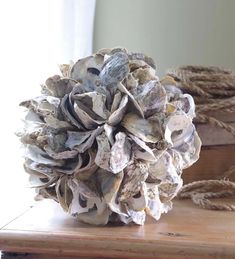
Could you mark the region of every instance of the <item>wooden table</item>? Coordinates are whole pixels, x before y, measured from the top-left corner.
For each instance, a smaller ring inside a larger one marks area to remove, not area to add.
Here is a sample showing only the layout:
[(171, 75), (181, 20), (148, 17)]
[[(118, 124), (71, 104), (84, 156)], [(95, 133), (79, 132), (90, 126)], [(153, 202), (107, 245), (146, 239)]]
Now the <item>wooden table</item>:
[[(225, 212), (204, 210), (194, 206), (190, 201), (181, 201), (175, 200), (173, 210), (167, 214), (163, 215), (158, 222), (150, 219), (146, 222), (145, 226), (116, 226), (96, 227), (78, 223), (75, 218), (71, 217), (63, 212), (55, 202), (47, 200), (35, 203), (32, 207), (25, 208), (18, 216), (13, 215), (6, 223), (1, 222), (0, 231), (0, 250), (5, 251), (28, 253), (35, 254), (25, 257), (22, 255), (18, 258), (55, 258), (54, 255), (59, 255), (63, 258), (71, 258), (68, 256), (76, 256), (76, 258), (84, 258), (85, 255), (89, 258), (202, 258), (235, 258), (235, 212)], [(11, 254), (7, 254), (2, 258), (12, 258)]]

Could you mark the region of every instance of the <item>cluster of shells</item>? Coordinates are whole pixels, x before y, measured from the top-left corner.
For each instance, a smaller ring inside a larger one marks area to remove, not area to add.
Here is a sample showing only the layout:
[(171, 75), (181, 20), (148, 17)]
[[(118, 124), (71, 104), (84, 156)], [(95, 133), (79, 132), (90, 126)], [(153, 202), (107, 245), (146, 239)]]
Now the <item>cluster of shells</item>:
[(37, 196), (53, 199), (59, 203), (65, 211), (76, 217), (81, 221), (92, 224), (103, 225), (109, 222), (118, 222), (144, 224), (147, 214), (158, 220), (161, 214), (169, 211), (172, 206), (171, 200), (182, 186), (181, 174), (183, 169), (189, 167), (198, 159), (201, 143), (192, 121), (195, 108), (193, 99), (189, 94), (184, 94), (177, 88), (173, 79), (168, 76), (160, 81), (156, 74), (156, 68), (152, 59), (141, 53), (131, 53), (122, 47), (112, 49), (103, 49), (91, 56), (78, 60), (74, 65), (60, 65), (61, 74), (48, 78), (42, 87), (41, 96), (22, 102), (21, 105), (27, 108), (22, 131), (18, 133), (25, 148), (24, 155), (25, 159), (24, 168), (30, 175), (30, 181), (37, 191)]

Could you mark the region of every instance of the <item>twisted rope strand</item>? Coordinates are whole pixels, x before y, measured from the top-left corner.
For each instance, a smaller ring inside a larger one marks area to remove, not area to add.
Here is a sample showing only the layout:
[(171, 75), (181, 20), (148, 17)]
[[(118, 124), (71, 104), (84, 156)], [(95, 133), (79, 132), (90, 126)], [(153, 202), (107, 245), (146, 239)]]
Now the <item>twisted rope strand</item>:
[[(219, 111), (231, 113), (235, 111), (235, 75), (232, 71), (223, 69), (218, 67), (192, 66), (184, 66), (174, 70), (169, 71), (168, 75), (172, 76), (176, 81), (178, 86), (185, 92), (187, 92), (193, 95), (196, 105), (196, 110), (197, 112), (195, 120), (198, 123), (208, 123), (224, 129), (235, 137), (235, 128), (230, 125), (229, 124), (208, 115), (205, 113), (212, 111)], [(225, 179), (235, 172), (235, 164), (221, 176), (219, 180), (210, 180), (196, 181), (183, 186), (177, 196), (182, 199), (190, 197), (193, 203), (204, 209), (217, 210), (235, 211), (235, 205), (225, 203), (223, 204), (218, 204), (208, 200), (215, 198), (235, 197), (235, 183)]]
[(230, 98), (226, 98), (226, 102), (223, 98), (222, 100), (220, 99), (215, 102), (208, 104), (198, 104), (197, 107), (197, 112), (205, 112), (218, 110), (222, 110), (224, 109), (235, 105), (235, 96), (234, 96)]
[[(235, 205), (226, 203), (222, 204), (220, 204), (214, 203), (209, 200), (209, 198), (220, 198), (235, 197), (235, 183), (225, 180), (205, 180), (201, 181), (196, 181), (183, 186), (178, 194), (179, 199), (191, 198), (191, 199), (194, 203), (202, 208), (207, 209), (216, 210), (220, 210), (235, 211)], [(223, 189), (221, 190), (219, 192), (219, 189)]]

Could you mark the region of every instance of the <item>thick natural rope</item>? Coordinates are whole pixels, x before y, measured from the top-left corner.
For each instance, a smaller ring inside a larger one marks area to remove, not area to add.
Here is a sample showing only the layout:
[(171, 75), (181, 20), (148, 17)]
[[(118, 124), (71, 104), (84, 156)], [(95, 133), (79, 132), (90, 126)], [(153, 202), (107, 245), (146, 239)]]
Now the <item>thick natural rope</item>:
[(235, 105), (235, 94), (234, 96), (230, 98), (226, 98), (226, 100), (222, 99), (223, 100), (217, 100), (217, 102), (206, 104), (198, 104), (197, 107), (197, 112), (204, 112), (220, 110), (225, 108), (232, 107)]
[(219, 177), (219, 179), (228, 179), (228, 178), (231, 174), (235, 173), (235, 165), (232, 166), (228, 169), (230, 170), (225, 171), (222, 177)]
[(196, 181), (188, 184), (182, 187), (178, 195), (179, 198), (183, 199), (187, 198), (191, 198), (194, 203), (199, 206), (205, 209), (235, 211), (235, 205), (229, 204), (228, 203), (220, 204), (214, 203), (209, 200), (209, 198), (220, 198), (235, 197), (235, 183), (232, 182), (227, 180), (204, 180), (202, 181)]
[[(196, 123), (208, 123), (224, 129), (230, 133), (235, 137), (235, 128), (230, 125), (207, 114), (209, 112), (220, 111), (228, 113), (235, 111), (235, 74), (231, 71), (216, 67), (192, 66), (185, 66), (177, 69), (169, 71), (168, 74), (173, 77), (183, 92), (187, 92), (193, 95), (196, 105), (196, 110), (197, 114), (195, 120)], [(214, 198), (235, 197), (235, 183), (225, 179), (235, 172), (235, 166), (233, 166), (221, 176), (219, 180), (210, 180), (196, 181), (183, 186), (178, 195), (179, 198), (191, 198), (194, 203), (195, 204), (205, 209), (235, 211), (235, 205), (229, 204), (218, 204), (210, 201), (209, 199)]]

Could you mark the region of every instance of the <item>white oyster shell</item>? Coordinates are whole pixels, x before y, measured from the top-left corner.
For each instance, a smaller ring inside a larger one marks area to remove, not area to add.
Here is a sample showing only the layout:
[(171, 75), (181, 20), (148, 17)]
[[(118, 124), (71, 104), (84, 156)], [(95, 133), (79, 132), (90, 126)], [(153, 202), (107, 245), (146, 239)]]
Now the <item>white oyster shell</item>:
[(120, 132), (116, 134), (115, 138), (115, 142), (112, 147), (111, 149), (110, 164), (110, 168), (112, 171), (112, 172), (116, 174), (116, 173), (120, 172), (130, 163), (131, 159), (132, 152), (131, 151), (131, 144), (129, 140), (127, 138), (126, 134), (122, 132)]
[(137, 115), (130, 113), (128, 113), (123, 119), (122, 124), (126, 129), (129, 132), (142, 140), (146, 142), (155, 143), (160, 140), (161, 136), (161, 132), (160, 134), (158, 124), (150, 120), (144, 119), (140, 117)]

